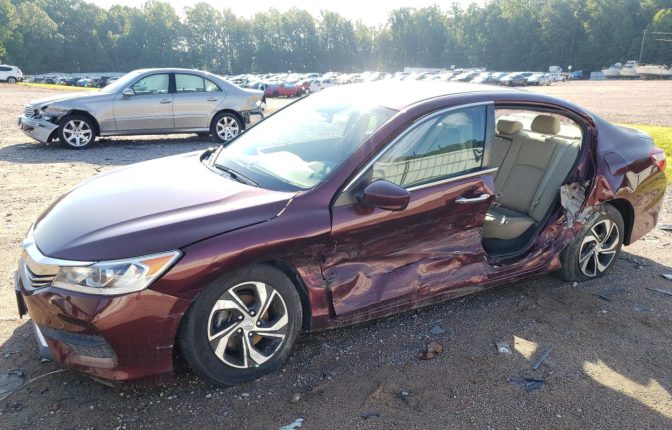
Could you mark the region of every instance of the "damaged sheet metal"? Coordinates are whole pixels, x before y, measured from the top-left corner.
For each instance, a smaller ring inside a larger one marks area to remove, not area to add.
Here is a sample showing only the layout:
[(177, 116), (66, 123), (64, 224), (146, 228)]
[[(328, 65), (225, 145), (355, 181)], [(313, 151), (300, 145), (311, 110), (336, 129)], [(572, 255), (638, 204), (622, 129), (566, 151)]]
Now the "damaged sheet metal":
[(568, 227), (572, 227), (574, 222), (584, 222), (590, 212), (586, 210), (579, 212), (586, 198), (586, 189), (584, 185), (578, 182), (574, 182), (560, 187), (561, 203), (562, 207), (565, 208), (566, 218)]

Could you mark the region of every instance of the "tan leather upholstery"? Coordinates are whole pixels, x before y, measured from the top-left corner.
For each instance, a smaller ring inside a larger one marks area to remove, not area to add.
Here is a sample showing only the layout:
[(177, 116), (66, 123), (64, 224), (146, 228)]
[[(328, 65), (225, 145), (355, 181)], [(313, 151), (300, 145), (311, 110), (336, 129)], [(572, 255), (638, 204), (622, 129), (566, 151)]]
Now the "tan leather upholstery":
[(511, 135), (519, 131), (523, 128), (523, 124), (519, 121), (509, 120), (502, 118), (497, 121), (496, 128), (497, 133), (505, 135)]
[(559, 120), (555, 117), (548, 115), (537, 115), (534, 119), (531, 124), (531, 130), (535, 132), (543, 134), (556, 135), (560, 130), (560, 124)]
[[(499, 171), (495, 179), (495, 191), (501, 194), (498, 199), (499, 206), (490, 209), (485, 221), (484, 238), (513, 239), (519, 236), (536, 223), (542, 220), (557, 196), (561, 185), (575, 162), (580, 148), (580, 140), (571, 140), (554, 136), (560, 129), (560, 124), (557, 118), (547, 115), (538, 115), (532, 122), (531, 131), (522, 130), (522, 123), (519, 129), (516, 121), (502, 120), (498, 121), (497, 130), (515, 131), (509, 135), (500, 132), (493, 143), (493, 166), (500, 159)], [(500, 127), (499, 121), (507, 121)], [(500, 155), (506, 147), (504, 156)]]

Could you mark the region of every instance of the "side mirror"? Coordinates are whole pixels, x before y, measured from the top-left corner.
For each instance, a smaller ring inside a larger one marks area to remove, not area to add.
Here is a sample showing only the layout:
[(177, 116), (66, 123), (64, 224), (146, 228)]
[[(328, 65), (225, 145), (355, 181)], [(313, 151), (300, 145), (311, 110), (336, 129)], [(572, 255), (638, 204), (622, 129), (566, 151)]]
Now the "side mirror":
[(135, 93), (132, 88), (127, 88), (122, 92), (122, 96), (125, 98), (129, 98), (135, 95)]
[(410, 193), (405, 189), (397, 185), (385, 180), (376, 180), (365, 187), (361, 195), (358, 199), (360, 203), (385, 210), (396, 211), (401, 211), (407, 208), (410, 201)]

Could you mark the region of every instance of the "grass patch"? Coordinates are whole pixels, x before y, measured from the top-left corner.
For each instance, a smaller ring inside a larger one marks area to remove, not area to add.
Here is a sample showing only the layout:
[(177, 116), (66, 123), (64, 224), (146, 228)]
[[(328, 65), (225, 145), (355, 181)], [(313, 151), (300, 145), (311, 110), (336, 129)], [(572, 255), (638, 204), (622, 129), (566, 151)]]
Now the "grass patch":
[(638, 129), (650, 134), (653, 139), (656, 146), (664, 150), (667, 158), (666, 174), (668, 183), (672, 182), (672, 127), (655, 126), (635, 124), (621, 124), (627, 127)]
[(51, 89), (73, 91), (98, 91), (98, 88), (92, 88), (72, 86), (61, 85), (51, 84), (38, 83), (28, 82), (22, 82), (17, 84), (18, 85), (37, 88)]

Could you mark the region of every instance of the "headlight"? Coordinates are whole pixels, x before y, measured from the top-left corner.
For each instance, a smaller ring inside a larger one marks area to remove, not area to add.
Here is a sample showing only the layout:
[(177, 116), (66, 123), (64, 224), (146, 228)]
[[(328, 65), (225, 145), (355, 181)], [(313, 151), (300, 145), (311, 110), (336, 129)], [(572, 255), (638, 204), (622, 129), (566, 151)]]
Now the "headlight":
[(41, 109), (43, 117), (48, 121), (55, 120), (60, 118), (69, 112), (69, 109), (59, 107), (55, 106), (43, 106)]
[(53, 281), (52, 286), (63, 289), (78, 292), (102, 295), (116, 295), (140, 291), (146, 288), (156, 279), (168, 270), (171, 266), (181, 255), (180, 251), (171, 251), (169, 252), (122, 260), (106, 261), (98, 262), (88, 266), (61, 267)]

